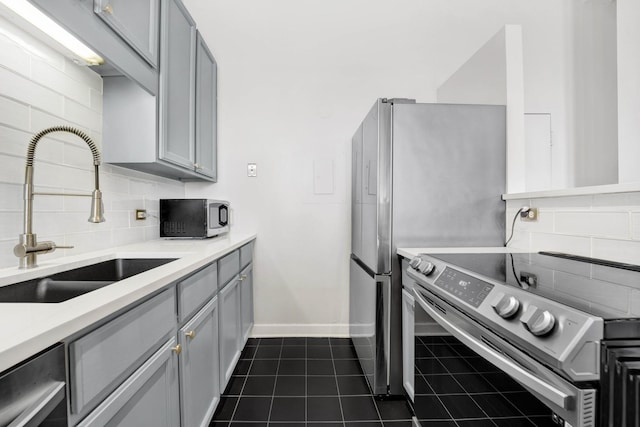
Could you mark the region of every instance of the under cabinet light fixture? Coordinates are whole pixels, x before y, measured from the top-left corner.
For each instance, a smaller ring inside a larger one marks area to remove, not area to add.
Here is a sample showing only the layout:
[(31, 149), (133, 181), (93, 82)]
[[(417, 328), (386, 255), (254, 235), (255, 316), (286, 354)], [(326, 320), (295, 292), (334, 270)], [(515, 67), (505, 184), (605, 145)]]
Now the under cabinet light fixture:
[(44, 34), (72, 52), (74, 56), (82, 60), (85, 64), (90, 66), (104, 64), (104, 59), (66, 30), (26, 0), (0, 0), (0, 4), (12, 11), (32, 25)]

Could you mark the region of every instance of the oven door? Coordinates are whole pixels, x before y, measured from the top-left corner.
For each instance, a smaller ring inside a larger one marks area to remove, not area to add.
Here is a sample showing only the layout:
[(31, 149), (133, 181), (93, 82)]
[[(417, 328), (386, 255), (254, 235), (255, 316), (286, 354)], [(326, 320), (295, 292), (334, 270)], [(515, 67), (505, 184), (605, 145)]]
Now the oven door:
[(429, 315), (452, 335), (438, 339), (415, 336), (415, 412), (418, 423), (426, 425), (435, 420), (448, 420), (465, 423), (473, 419), (473, 426), (495, 425), (514, 426), (518, 425), (555, 426), (565, 421), (572, 427), (592, 427), (596, 425), (596, 390), (592, 388), (580, 388), (559, 376), (478, 324), (424, 288), (416, 286), (413, 291), (416, 321), (423, 315)]

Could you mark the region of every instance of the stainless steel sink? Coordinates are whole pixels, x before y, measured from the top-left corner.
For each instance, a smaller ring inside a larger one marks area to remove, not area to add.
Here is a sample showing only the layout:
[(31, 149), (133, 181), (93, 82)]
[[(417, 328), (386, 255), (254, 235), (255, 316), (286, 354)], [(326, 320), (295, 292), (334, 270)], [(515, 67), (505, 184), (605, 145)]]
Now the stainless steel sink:
[(40, 278), (0, 287), (0, 302), (29, 303), (56, 303), (65, 301), (111, 284), (173, 261), (175, 259), (157, 258), (119, 258), (102, 262)]

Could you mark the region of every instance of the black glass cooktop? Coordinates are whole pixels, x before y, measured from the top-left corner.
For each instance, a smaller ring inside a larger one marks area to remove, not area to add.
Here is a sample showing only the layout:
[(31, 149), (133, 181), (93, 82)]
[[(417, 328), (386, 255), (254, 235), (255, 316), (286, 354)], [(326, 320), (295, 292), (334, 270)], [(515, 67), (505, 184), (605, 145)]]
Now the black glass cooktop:
[(460, 267), (476, 275), (480, 275), (513, 286), (603, 318), (607, 320), (640, 318), (640, 266), (550, 252), (538, 253), (472, 253), (450, 254), (428, 254), (449, 263), (453, 267)]

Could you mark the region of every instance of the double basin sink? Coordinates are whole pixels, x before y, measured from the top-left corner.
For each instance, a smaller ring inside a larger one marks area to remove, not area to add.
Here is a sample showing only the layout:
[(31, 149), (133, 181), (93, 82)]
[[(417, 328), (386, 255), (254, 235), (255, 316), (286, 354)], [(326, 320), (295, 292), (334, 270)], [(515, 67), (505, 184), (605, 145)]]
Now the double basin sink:
[(0, 303), (56, 303), (65, 301), (160, 266), (176, 259), (174, 258), (118, 258), (62, 272), (47, 276), (0, 287)]

